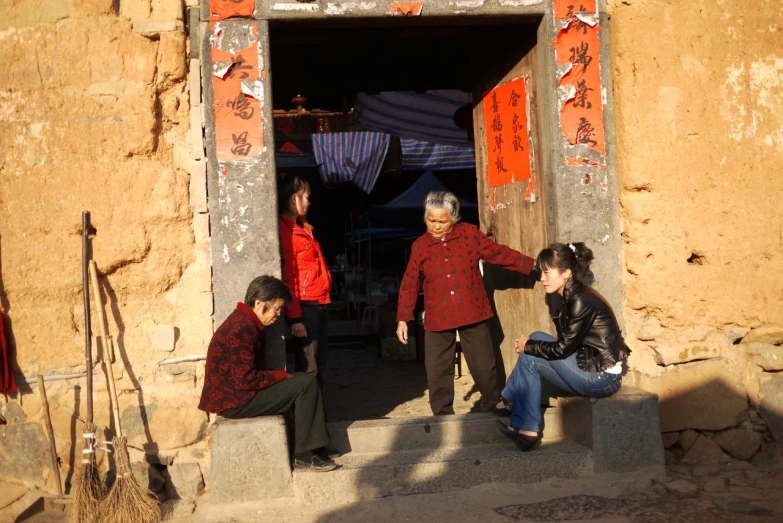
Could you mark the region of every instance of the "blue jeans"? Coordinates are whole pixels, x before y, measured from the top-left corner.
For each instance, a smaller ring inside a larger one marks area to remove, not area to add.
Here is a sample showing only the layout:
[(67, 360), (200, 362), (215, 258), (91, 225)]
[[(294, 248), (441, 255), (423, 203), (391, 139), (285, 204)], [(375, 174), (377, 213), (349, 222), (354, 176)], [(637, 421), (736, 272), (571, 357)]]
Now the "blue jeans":
[[(575, 352), (565, 359), (549, 360), (521, 353), (515, 367), (508, 379), (506, 385), (501, 394), (503, 398), (512, 404), (511, 426), (526, 431), (539, 432), (541, 423), (541, 378), (569, 393), (588, 397), (599, 398), (611, 396), (621, 387), (622, 375), (602, 372), (589, 372), (581, 370), (577, 365)], [(556, 341), (554, 337), (542, 332), (535, 332), (528, 337), (533, 340)]]

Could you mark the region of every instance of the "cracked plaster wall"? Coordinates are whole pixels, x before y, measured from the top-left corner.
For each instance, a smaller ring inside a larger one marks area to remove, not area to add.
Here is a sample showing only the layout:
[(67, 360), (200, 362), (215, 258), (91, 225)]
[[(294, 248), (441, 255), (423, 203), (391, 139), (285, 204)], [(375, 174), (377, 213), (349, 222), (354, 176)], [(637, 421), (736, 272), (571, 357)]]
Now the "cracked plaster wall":
[[(195, 363), (159, 368), (157, 362), (165, 358), (205, 352), (212, 332), (212, 303), (208, 221), (204, 167), (191, 153), (190, 112), (201, 100), (190, 100), (186, 36), (182, 29), (183, 5), (177, 0), (137, 2), (117, 15), (112, 0), (0, 1), (0, 223), (0, 304), (10, 319), (16, 350), (15, 371), (28, 376), (84, 372), (84, 324), (81, 271), (81, 211), (90, 210), (96, 233), (91, 242), (108, 302), (109, 331), (116, 337), (118, 361), (115, 365), (123, 424), (132, 445), (167, 456), (201, 438), (207, 417), (196, 408), (200, 389), (196, 384), (204, 365)], [(84, 379), (47, 383), (64, 480), (73, 461), (72, 430), (82, 430), (73, 413), (84, 415)], [(25, 385), (13, 401), (23, 409), (15, 421), (40, 424), (41, 412), (32, 388)], [(95, 417), (100, 427), (109, 425), (109, 403), (102, 371), (95, 376)], [(173, 22), (156, 26), (172, 30), (137, 32), (133, 24), (139, 22)], [(43, 469), (40, 480), (23, 483), (52, 489), (51, 476)], [(96, 309), (92, 307), (93, 334), (99, 333)]]
[(651, 315), (670, 326), (688, 326), (696, 322), (708, 326), (783, 324), (783, 276), (777, 268), (783, 266), (783, 205), (779, 196), (783, 190), (783, 178), (775, 175), (783, 158), (783, 4), (776, 0), (763, 0), (750, 4), (727, 0), (609, 1), (619, 171), (624, 232), (625, 284), (628, 316)]
[[(662, 426), (707, 429), (718, 420), (727, 426), (749, 402), (774, 425), (773, 436), (780, 439), (783, 415), (780, 404), (783, 325), (783, 178), (778, 174), (783, 157), (783, 4), (777, 0), (761, 0), (751, 3), (727, 0), (609, 0), (611, 54), (623, 242), (626, 337), (634, 351), (630, 362), (633, 380), (660, 395)], [(717, 386), (726, 401), (718, 401), (706, 391)], [(696, 409), (705, 422), (694, 422)]]

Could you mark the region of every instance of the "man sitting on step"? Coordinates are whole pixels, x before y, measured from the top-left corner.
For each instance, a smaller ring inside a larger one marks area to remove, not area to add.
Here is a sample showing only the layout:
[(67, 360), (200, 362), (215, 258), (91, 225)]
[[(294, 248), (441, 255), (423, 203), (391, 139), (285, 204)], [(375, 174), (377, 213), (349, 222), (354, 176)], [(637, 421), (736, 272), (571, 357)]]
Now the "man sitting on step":
[(250, 283), (243, 303), (238, 303), (236, 308), (221, 325), (214, 334), (208, 348), (205, 377), (199, 409), (233, 419), (282, 414), (293, 408), (295, 441), (294, 450), (294, 467), (318, 471), (329, 471), (338, 467), (325, 452), (329, 439), (320, 389), (314, 376), (302, 373), (290, 374), (283, 370), (272, 370), (267, 367), (264, 327), (273, 324), (280, 316), (285, 304), (292, 299), (291, 292), (281, 280), (270, 276), (259, 276)]

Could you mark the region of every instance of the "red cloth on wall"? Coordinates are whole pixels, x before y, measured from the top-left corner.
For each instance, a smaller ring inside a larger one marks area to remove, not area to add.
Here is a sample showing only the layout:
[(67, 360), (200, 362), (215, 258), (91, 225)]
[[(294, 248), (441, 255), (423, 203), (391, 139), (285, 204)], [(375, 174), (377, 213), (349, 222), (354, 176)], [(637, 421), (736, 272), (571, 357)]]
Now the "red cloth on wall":
[(5, 316), (2, 310), (0, 310), (0, 386), (7, 402), (9, 392), (16, 392), (17, 388), (11, 366), (10, 357), (10, 351), (6, 333)]

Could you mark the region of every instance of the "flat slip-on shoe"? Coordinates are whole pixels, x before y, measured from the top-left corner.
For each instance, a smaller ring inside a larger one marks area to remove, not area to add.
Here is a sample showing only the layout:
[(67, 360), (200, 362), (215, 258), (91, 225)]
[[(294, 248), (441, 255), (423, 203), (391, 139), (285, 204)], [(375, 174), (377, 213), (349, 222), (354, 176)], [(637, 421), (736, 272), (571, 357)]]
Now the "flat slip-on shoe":
[(511, 411), (506, 408), (501, 408), (493, 407), (489, 409), (489, 413), (490, 412), (498, 416), (504, 417), (508, 417), (511, 416)]
[(498, 416), (510, 416), (511, 414), (510, 409), (504, 408), (499, 408), (495, 405), (490, 406), (482, 404), (480, 407), (480, 412), (488, 412)]
[(500, 432), (506, 437), (515, 443), (515, 444), (520, 451), (525, 452), (535, 448), (540, 442), (540, 438), (537, 436), (529, 436), (518, 432), (512, 428), (506, 425), (501, 420), (496, 420), (496, 424)]

